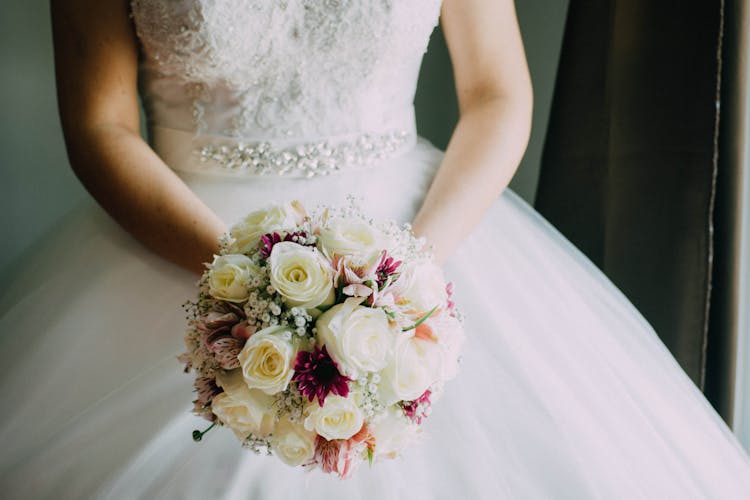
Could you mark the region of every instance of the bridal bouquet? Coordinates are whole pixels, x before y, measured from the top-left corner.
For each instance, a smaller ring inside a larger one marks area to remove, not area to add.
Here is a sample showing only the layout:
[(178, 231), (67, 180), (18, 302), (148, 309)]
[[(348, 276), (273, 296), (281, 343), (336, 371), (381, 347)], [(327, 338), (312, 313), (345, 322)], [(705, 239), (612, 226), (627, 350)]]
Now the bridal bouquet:
[(353, 206), (308, 213), (296, 202), (271, 206), (248, 214), (222, 241), (222, 249), (201, 277), (197, 302), (188, 302), (189, 326), (186, 337), (187, 352), (180, 356), (186, 371), (195, 371), (195, 412), (213, 423), (207, 430), (192, 433), (197, 442), (215, 425), (229, 427), (243, 444), (257, 452), (273, 454), (290, 466), (320, 467), (325, 472), (348, 478), (359, 463), (395, 457), (420, 435), (422, 422), (443, 390), (444, 382), (456, 375), (463, 335), (462, 324), (451, 300), (451, 288), (421, 239), (416, 238), (406, 226), (369, 220)]

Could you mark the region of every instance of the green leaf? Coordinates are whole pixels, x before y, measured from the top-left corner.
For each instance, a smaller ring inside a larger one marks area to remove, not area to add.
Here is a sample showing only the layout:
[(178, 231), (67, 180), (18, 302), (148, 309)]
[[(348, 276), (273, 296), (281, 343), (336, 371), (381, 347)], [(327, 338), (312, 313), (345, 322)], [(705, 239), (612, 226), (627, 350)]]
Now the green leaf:
[(335, 301), (336, 304), (340, 303), (343, 296), (344, 280), (343, 276), (339, 276), (336, 286)]
[(408, 327), (401, 329), (405, 332), (416, 328), (426, 320), (437, 310), (439, 306), (437, 305), (436, 305), (416, 322), (415, 324)]

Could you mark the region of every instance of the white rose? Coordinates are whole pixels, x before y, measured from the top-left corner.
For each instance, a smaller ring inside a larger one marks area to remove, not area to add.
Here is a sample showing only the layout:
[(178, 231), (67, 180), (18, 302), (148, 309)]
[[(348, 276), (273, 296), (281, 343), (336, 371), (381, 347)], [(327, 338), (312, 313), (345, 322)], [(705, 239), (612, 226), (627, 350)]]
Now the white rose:
[(252, 335), (248, 340), (238, 356), (243, 377), (247, 386), (252, 389), (258, 389), (269, 395), (273, 395), (286, 389), (294, 373), (293, 368), (297, 353), (297, 348), (294, 343), (292, 332), (285, 326), (274, 326), (262, 330)]
[(327, 260), (314, 248), (304, 246), (291, 242), (281, 242), (274, 245), (269, 260), (271, 284), (286, 300), (291, 306), (298, 306), (310, 309), (327, 302), (332, 302), (334, 298), (333, 283), (333, 271)]
[(233, 302), (242, 302), (248, 298), (250, 281), (260, 275), (261, 271), (248, 257), (238, 254), (229, 254), (215, 257), (208, 274), (209, 294), (215, 298)]
[(344, 303), (334, 306), (319, 317), (316, 322), (318, 344), (325, 345), (330, 356), (337, 364), (342, 373), (353, 379), (359, 378), (365, 372), (377, 372), (384, 368), (391, 357), (394, 343), (398, 333), (393, 331), (383, 310), (379, 308), (363, 307), (359, 305), (362, 299), (349, 297)]
[(402, 410), (395, 406), (390, 406), (386, 411), (378, 415), (368, 427), (374, 439), (374, 456), (376, 460), (383, 458), (393, 459), (397, 457), (401, 451), (416, 441), (421, 435), (422, 431), (420, 427), (405, 416)]
[(398, 339), (390, 362), (381, 373), (381, 381), (378, 386), (380, 402), (387, 406), (402, 400), (411, 401), (416, 399), (435, 382), (440, 381), (443, 373), (444, 354), (441, 348), (436, 342), (402, 334)]
[(446, 313), (442, 313), (431, 317), (424, 322), (425, 326), (429, 327), (443, 353), (443, 370), (441, 380), (448, 380), (453, 378), (457, 375), (459, 359), (465, 337), (464, 329), (460, 321)]
[(346, 218), (337, 218), (329, 221), (327, 225), (321, 229), (318, 239), (319, 244), (330, 255), (349, 255), (363, 260), (367, 260), (392, 246), (389, 238), (380, 230), (363, 220)]
[(294, 466), (302, 465), (311, 459), (314, 455), (316, 434), (306, 429), (302, 423), (295, 423), (286, 418), (277, 423), (275, 427), (274, 432), (270, 439), (272, 448), (276, 456), (287, 465)]
[(326, 398), (325, 404), (322, 408), (315, 402), (310, 405), (311, 409), (304, 422), (305, 429), (314, 432), (328, 440), (339, 439), (348, 439), (360, 431), (364, 422), (364, 417), (353, 397), (344, 398), (340, 396), (330, 395)]
[(260, 391), (248, 389), (237, 369), (217, 377), (217, 383), (225, 390), (213, 399), (211, 406), (213, 413), (236, 434), (239, 439), (244, 440), (251, 434), (261, 437), (269, 435), (273, 430), (275, 417), (272, 411), (274, 398)]
[(401, 274), (394, 284), (395, 286), (391, 291), (409, 303), (411, 307), (420, 312), (425, 313), (436, 306), (443, 307), (447, 303), (446, 281), (442, 269), (431, 261), (421, 260), (405, 264), (401, 270)]
[(230, 229), (230, 234), (234, 240), (229, 249), (231, 253), (250, 253), (256, 250), (262, 236), (269, 232), (293, 229), (304, 219), (304, 211), (298, 201), (284, 204), (276, 205), (254, 211), (247, 215)]

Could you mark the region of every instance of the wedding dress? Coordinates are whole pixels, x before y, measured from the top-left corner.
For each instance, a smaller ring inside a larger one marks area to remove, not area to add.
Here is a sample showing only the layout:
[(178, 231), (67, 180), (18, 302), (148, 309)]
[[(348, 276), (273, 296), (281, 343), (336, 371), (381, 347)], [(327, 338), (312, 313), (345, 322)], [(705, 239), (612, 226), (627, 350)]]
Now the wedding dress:
[[(183, 373), (176, 356), (184, 350), (182, 302), (194, 296), (195, 277), (147, 251), (93, 205), (72, 214), (25, 256), (0, 302), (0, 393), (5, 399), (0, 428), (0, 490), (5, 498), (467, 499), (750, 499), (750, 460), (738, 441), (684, 373), (644, 319), (596, 267), (512, 191), (507, 189), (445, 267), (466, 320), (467, 339), (460, 375), (452, 381), (424, 425), (429, 438), (407, 450), (402, 458), (360, 468), (349, 481), (303, 471), (241, 448), (229, 429), (213, 429), (200, 444), (192, 441), (191, 431), (206, 424), (192, 413), (192, 377)], [(443, 154), (416, 134), (412, 104), (421, 58), (439, 15), (440, 0), (137, 0), (132, 3), (133, 22), (142, 48), (140, 80), (153, 149), (227, 224), (271, 201), (298, 199), (311, 208), (319, 204), (343, 204), (352, 193), (373, 216), (408, 220), (414, 215)]]

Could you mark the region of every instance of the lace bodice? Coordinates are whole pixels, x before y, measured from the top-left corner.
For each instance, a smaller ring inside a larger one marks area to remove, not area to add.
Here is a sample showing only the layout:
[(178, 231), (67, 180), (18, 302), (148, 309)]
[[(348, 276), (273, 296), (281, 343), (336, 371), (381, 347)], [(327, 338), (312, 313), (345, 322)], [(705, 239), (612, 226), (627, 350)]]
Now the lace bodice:
[(300, 137), (314, 138), (366, 132), (389, 131), (411, 113), (418, 71), (430, 34), (438, 19), (441, 0), (133, 0), (132, 5), (133, 20), (142, 46), (141, 83), (145, 107), (152, 125), (214, 135), (263, 140)]

